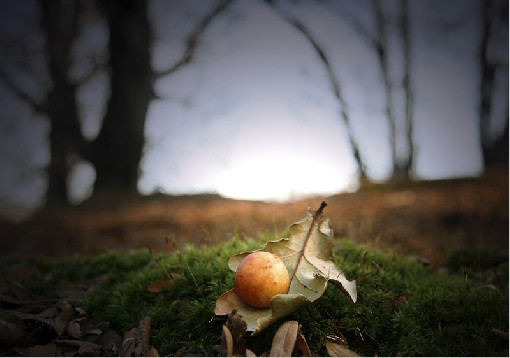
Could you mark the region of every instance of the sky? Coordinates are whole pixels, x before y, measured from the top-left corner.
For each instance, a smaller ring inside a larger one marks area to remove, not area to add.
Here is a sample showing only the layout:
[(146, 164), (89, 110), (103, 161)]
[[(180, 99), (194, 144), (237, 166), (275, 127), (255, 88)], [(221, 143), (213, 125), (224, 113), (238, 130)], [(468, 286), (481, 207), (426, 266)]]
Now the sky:
[[(147, 194), (157, 191), (174, 194), (212, 192), (236, 199), (267, 200), (287, 200), (309, 195), (327, 195), (358, 188), (357, 169), (340, 114), (340, 107), (331, 90), (324, 67), (307, 40), (261, 0), (236, 0), (203, 34), (193, 62), (175, 73), (156, 82), (156, 91), (160, 98), (151, 102), (146, 124), (146, 146), (141, 164), (140, 193)], [(476, 57), (480, 38), (480, 2), (472, 0), (440, 1), (411, 1), (412, 72), (415, 95), (414, 122), (417, 153), (414, 174), (419, 180), (479, 175), (483, 170), (477, 118), (479, 73)], [(299, 7), (284, 6), (286, 12), (300, 18), (320, 41), (341, 84), (354, 133), (372, 180), (383, 181), (390, 175), (391, 161), (388, 126), (385, 118), (382, 79), (373, 48), (351, 23), (353, 18), (369, 32), (374, 31), (372, 14), (366, 2), (325, 2), (303, 1)], [(48, 160), (47, 142), (48, 126), (43, 118), (38, 118), (0, 82), (0, 103), (4, 109), (0, 123), (4, 137), (0, 144), (0, 166), (5, 169), (0, 177), (0, 207), (35, 207), (41, 204), (45, 188), (44, 167)], [(181, 2), (153, 0), (150, 8), (155, 34), (153, 65), (155, 69), (165, 68), (178, 58), (184, 49), (186, 35), (214, 2), (197, 0)], [(89, 140), (97, 135), (107, 95), (107, 75), (103, 71), (80, 89), (79, 100), (82, 105), (82, 130)], [(33, 1), (23, 0), (17, 5), (2, 3), (1, 29), (5, 39), (36, 25), (37, 12)], [(103, 54), (107, 33), (103, 24), (97, 23), (83, 32), (75, 49), (76, 57), (89, 53)], [(90, 194), (95, 172), (86, 162), (79, 162), (73, 169), (70, 181), (72, 199), (77, 203)], [(500, 96), (496, 98), (492, 130), (497, 135), (503, 127), (508, 103), (508, 70), (499, 74)], [(390, 42), (393, 81), (398, 84), (402, 66), (398, 54), (400, 43)], [(397, 95), (395, 101), (397, 118), (403, 118), (403, 109)], [(393, 15), (395, 1), (384, 1), (388, 16)], [(31, 84), (30, 70), (18, 77), (21, 82)], [(503, 60), (508, 61), (507, 47), (500, 50)], [(73, 70), (79, 73), (85, 65), (77, 63)], [(406, 145), (401, 143), (398, 149), (405, 152)]]

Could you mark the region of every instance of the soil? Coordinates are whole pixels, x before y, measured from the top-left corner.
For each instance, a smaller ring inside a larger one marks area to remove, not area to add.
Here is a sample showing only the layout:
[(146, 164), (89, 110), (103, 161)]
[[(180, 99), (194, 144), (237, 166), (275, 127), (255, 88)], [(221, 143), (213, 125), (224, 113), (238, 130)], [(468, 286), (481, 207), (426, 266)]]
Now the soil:
[(0, 260), (18, 257), (51, 256), (55, 257), (77, 254), (95, 254), (108, 250), (127, 250), (145, 248), (155, 251), (171, 251), (188, 245), (214, 245), (230, 239), (235, 232), (242, 238), (256, 237), (261, 233), (281, 234), (288, 226), (304, 217), (307, 207), (317, 208), (324, 199), (327, 203), (324, 217), (329, 219), (336, 237), (344, 237), (386, 250), (415, 255), (435, 269), (440, 267), (446, 256), (462, 247), (493, 247), (508, 251), (508, 167), (489, 170), (479, 178), (433, 181), (366, 184), (357, 193), (346, 193), (325, 197), (315, 197), (284, 203), (233, 200), (214, 195), (169, 196), (160, 194), (144, 197), (87, 202), (77, 207), (42, 211), (25, 221), (15, 224), (4, 221), (0, 223), (1, 247)]

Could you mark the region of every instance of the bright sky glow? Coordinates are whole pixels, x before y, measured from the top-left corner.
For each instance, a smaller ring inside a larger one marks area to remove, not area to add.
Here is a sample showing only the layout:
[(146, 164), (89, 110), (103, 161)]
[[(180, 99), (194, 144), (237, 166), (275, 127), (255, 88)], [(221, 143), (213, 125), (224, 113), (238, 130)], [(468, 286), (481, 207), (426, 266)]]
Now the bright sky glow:
[[(261, 1), (238, 1), (224, 21), (218, 21), (207, 33), (195, 62), (177, 74), (158, 83), (157, 90), (162, 96), (174, 100), (153, 102), (147, 125), (150, 146), (143, 160), (144, 174), (138, 184), (142, 192), (149, 193), (156, 189), (173, 193), (211, 191), (233, 198), (282, 200), (309, 194), (328, 194), (351, 189), (356, 186), (356, 169), (339, 112), (339, 105), (333, 97), (324, 69), (307, 41)], [(475, 42), (462, 43), (462, 54), (451, 53), (446, 46), (439, 46), (440, 37), (418, 38), (421, 48), (414, 50), (417, 55), (415, 81), (417, 97), (416, 127), (420, 153), (416, 169), (420, 176), (430, 178), (478, 174), (481, 169), (481, 159), (477, 139), (476, 63), (459, 59), (475, 50)], [(372, 177), (382, 181), (389, 173), (391, 162), (388, 140), (388, 127), (384, 117), (384, 102), (379, 69), (372, 49), (353, 31), (352, 26), (339, 20), (338, 16), (319, 7), (308, 7), (299, 14), (321, 38), (340, 80), (353, 124), (353, 129)], [(162, 40), (160, 53), (173, 53)], [(431, 19), (424, 17), (417, 26), (425, 26)]]

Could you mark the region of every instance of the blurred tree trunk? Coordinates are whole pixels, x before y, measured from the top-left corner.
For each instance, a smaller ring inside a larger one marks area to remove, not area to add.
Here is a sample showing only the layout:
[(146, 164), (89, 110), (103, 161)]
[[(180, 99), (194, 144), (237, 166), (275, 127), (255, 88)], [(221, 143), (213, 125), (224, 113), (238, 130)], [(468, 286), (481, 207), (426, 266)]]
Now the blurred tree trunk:
[(394, 158), (393, 169), (393, 177), (399, 179), (408, 179), (413, 169), (415, 156), (414, 127), (414, 122), (413, 115), (414, 111), (413, 107), (414, 99), (411, 74), (411, 54), (410, 25), (409, 4), (409, 0), (400, 0), (401, 15), (400, 24), (400, 32), (403, 44), (403, 77), (405, 125), (405, 134), (407, 145), (407, 156), (401, 160)]
[(384, 90), (385, 94), (385, 112), (389, 127), (389, 141), (391, 149), (391, 154), (393, 162), (393, 175), (396, 165), (397, 167), (396, 157), (397, 159), (396, 142), (397, 138), (396, 133), (396, 122), (393, 105), (393, 92), (390, 74), (388, 55), (388, 50), (386, 26), (386, 22), (380, 0), (372, 0), (372, 5), (375, 17), (375, 35), (373, 42), (379, 65), (383, 79)]
[(91, 163), (97, 173), (92, 196), (102, 196), (106, 194), (138, 194), (137, 183), (139, 176), (139, 168), (145, 141), (145, 122), (150, 101), (154, 98), (153, 80), (172, 74), (192, 61), (201, 36), (215, 18), (225, 11), (233, 0), (219, 0), (197, 24), (187, 37), (185, 50), (179, 58), (165, 69), (154, 74), (151, 65), (151, 48), (152, 42), (147, 0), (97, 0), (98, 4), (102, 6), (109, 31), (110, 96), (99, 134), (95, 140), (88, 142), (81, 132), (80, 115), (77, 103), (77, 88), (93, 77), (95, 71), (105, 66), (104, 60), (96, 59), (88, 73), (78, 79), (71, 78), (70, 70), (74, 61), (71, 49), (83, 24), (81, 15), (86, 9), (80, 0), (38, 0), (41, 10), (41, 21), (47, 44), (48, 72), (51, 83), (42, 100), (36, 98), (1, 67), (0, 79), (11, 92), (31, 107), (34, 112), (44, 114), (50, 121), (50, 160), (48, 168), (47, 206), (59, 204), (69, 204), (68, 180), (73, 161), (80, 156)]
[(487, 144), (483, 148), (483, 157), (485, 168), (492, 166), (501, 165), (509, 166), (509, 130), (508, 113), (507, 109), (507, 118), (506, 125), (501, 136), (497, 139)]
[(412, 91), (410, 77), (410, 48), (408, 4), (407, 0), (401, 0), (400, 5), (401, 9), (399, 30), (403, 45), (402, 54), (404, 67), (402, 70), (402, 84), (404, 91), (403, 97), (404, 107), (404, 116), (405, 136), (407, 144), (407, 153), (402, 157), (397, 150), (398, 133), (397, 120), (393, 103), (394, 97), (394, 85), (391, 78), (387, 28), (388, 22), (383, 11), (381, 0), (372, 0), (372, 5), (375, 17), (375, 35), (372, 41), (375, 49), (383, 81), (385, 96), (385, 111), (389, 129), (389, 140), (391, 151), (392, 163), (391, 179), (400, 181), (408, 179), (413, 164), (414, 146), (412, 132)]
[(153, 96), (151, 58), (150, 50), (151, 44), (151, 34), (146, 0), (102, 0), (110, 32), (108, 48), (110, 55), (111, 81), (110, 79), (111, 93), (103, 123), (99, 135), (91, 147), (88, 157), (96, 170), (96, 179), (94, 187), (94, 195), (101, 195), (107, 193), (137, 193), (137, 183), (139, 175), (139, 166), (145, 140), (145, 122), (149, 104)]
[(508, 165), (509, 156), (508, 155), (508, 109), (507, 112), (506, 125), (503, 134), (497, 139), (491, 138), (490, 131), (492, 114), (493, 98), (496, 91), (496, 76), (499, 69), (504, 66), (508, 69), (508, 63), (504, 64), (498, 63), (498, 59), (491, 55), (491, 51), (498, 41), (498, 32), (501, 33), (508, 31), (508, 3), (500, 0), (484, 0), (482, 3), (482, 31), (479, 55), (480, 66), (481, 70), (480, 89), (479, 122), (480, 120), (480, 138), (482, 146), (483, 159), (485, 167), (497, 164), (504, 164)]
[(40, 4), (43, 11), (43, 22), (47, 37), (48, 60), (49, 72), (52, 83), (46, 101), (45, 112), (48, 116), (50, 121), (50, 161), (47, 169), (48, 181), (47, 197), (46, 206), (52, 206), (62, 204), (68, 204), (68, 196), (67, 179), (71, 164), (70, 154), (76, 148), (77, 138), (81, 137), (76, 98), (76, 86), (69, 80), (68, 73), (70, 65), (70, 49), (78, 30), (79, 5), (77, 1), (63, 1), (41, 0)]

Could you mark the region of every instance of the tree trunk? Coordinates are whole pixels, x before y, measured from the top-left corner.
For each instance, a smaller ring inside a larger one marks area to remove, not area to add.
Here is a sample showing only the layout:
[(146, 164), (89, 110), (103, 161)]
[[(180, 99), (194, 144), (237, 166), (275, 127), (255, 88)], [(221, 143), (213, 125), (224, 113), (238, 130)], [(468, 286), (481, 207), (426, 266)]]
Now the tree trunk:
[[(480, 84), (480, 102), (479, 106), (480, 138), (482, 149), (484, 165), (486, 168), (492, 165), (508, 165), (508, 106), (507, 111), (506, 126), (501, 137), (495, 140), (491, 138), (490, 132), (492, 112), (493, 98), (496, 87), (496, 78), (499, 66), (503, 67), (505, 64), (498, 63), (496, 59), (489, 57), (492, 36), (497, 36), (498, 31), (502, 32), (506, 32), (508, 27), (508, 5), (505, 1), (487, 0), (482, 2), (482, 35), (479, 52), (480, 69), (481, 73)], [(508, 69), (508, 62), (505, 67)]]
[(93, 145), (90, 159), (96, 170), (96, 179), (94, 187), (94, 196), (101, 195), (107, 193), (137, 193), (137, 183), (139, 175), (139, 167), (145, 139), (145, 123), (148, 107), (153, 95), (151, 62), (150, 53), (151, 38), (147, 12), (147, 0), (104, 0), (103, 2), (110, 32), (108, 48), (110, 53), (111, 79), (111, 93), (101, 130)]
[(398, 166), (397, 159), (397, 153), (396, 149), (397, 145), (397, 140), (396, 131), (397, 131), (393, 105), (393, 92), (389, 69), (388, 56), (388, 51), (386, 27), (383, 11), (381, 7), (380, 0), (372, 0), (372, 5), (375, 15), (376, 37), (374, 43), (378, 61), (383, 79), (385, 98), (385, 110), (389, 128), (389, 143), (391, 147), (391, 154), (393, 162), (393, 171)]
[(405, 158), (402, 161), (394, 160), (393, 173), (393, 177), (398, 180), (405, 180), (409, 178), (414, 166), (415, 153), (414, 132), (413, 109), (414, 97), (412, 88), (411, 73), (411, 56), (410, 52), (411, 48), (410, 35), (409, 2), (408, 0), (401, 0), (400, 5), (401, 9), (400, 32), (402, 37), (403, 47), (403, 58), (404, 64), (403, 73), (403, 77), (405, 124), (407, 147), (408, 152)]
[(43, 21), (47, 37), (49, 71), (52, 82), (52, 86), (47, 96), (46, 103), (47, 107), (46, 111), (50, 121), (50, 162), (47, 169), (48, 178), (47, 199), (46, 205), (51, 206), (69, 203), (67, 179), (70, 168), (70, 155), (76, 148), (76, 144), (81, 136), (76, 99), (76, 86), (71, 83), (67, 75), (70, 64), (70, 49), (77, 30), (79, 9), (77, 1), (66, 1), (65, 4), (61, 1), (41, 0), (40, 4), (43, 11)]

